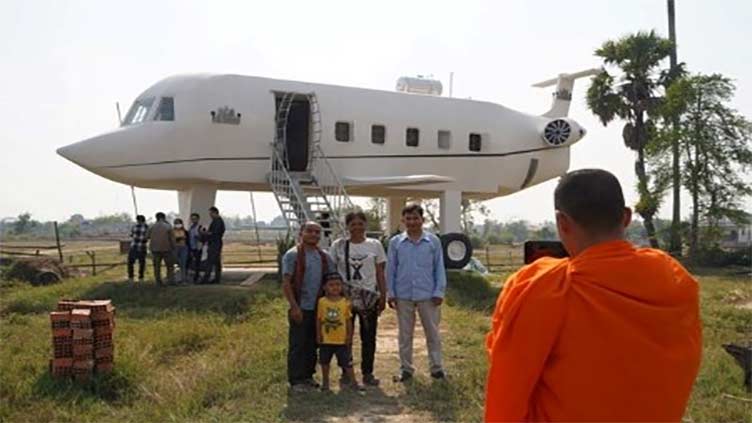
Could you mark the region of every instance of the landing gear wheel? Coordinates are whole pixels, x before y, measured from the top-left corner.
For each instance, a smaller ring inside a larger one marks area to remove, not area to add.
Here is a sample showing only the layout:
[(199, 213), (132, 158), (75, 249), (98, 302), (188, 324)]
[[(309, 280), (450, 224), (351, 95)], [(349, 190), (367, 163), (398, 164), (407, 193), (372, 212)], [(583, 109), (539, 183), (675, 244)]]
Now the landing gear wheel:
[(449, 269), (463, 269), (471, 259), (473, 250), (470, 240), (467, 236), (461, 233), (450, 233), (441, 236), (445, 267)]

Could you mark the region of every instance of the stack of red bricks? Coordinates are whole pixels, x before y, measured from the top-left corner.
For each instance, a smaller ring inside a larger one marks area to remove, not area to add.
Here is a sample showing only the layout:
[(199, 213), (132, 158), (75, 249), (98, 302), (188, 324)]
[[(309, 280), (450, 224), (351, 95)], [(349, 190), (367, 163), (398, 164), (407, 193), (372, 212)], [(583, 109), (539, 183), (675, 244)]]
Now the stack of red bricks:
[(57, 311), (50, 312), (53, 336), (53, 358), (50, 363), (50, 369), (53, 376), (60, 377), (68, 377), (72, 376), (78, 380), (86, 380), (94, 373), (107, 373), (112, 371), (114, 353), (113, 344), (114, 314), (115, 310), (110, 300), (77, 301), (69, 300), (62, 300), (58, 302)]

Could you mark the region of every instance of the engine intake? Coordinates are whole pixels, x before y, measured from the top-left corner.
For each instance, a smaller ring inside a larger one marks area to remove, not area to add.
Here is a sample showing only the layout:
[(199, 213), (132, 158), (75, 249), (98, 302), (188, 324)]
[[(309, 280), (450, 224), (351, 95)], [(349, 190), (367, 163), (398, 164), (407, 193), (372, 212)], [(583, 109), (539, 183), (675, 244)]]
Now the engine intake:
[(543, 133), (543, 138), (546, 143), (552, 146), (557, 147), (566, 143), (570, 138), (572, 131), (570, 123), (563, 119), (557, 119), (548, 123), (545, 127)]

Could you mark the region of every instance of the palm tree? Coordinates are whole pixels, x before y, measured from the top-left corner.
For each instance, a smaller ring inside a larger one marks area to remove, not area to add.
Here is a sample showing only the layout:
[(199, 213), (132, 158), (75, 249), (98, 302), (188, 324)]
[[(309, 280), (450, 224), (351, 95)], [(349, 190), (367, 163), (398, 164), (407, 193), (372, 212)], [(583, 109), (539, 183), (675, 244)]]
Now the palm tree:
[(659, 69), (660, 64), (671, 52), (672, 42), (657, 35), (654, 31), (631, 34), (616, 40), (607, 41), (595, 51), (595, 55), (603, 59), (604, 65), (617, 67), (623, 74), (618, 78), (606, 71), (594, 77), (587, 94), (587, 105), (605, 126), (617, 118), (626, 122), (622, 134), (626, 146), (637, 153), (635, 171), (638, 181), (637, 188), (640, 198), (635, 210), (642, 217), (651, 246), (655, 248), (659, 248), (653, 218), (657, 211), (670, 179), (656, 173), (648, 174), (646, 151), (654, 134), (654, 117), (657, 117), (661, 98), (658, 94), (667, 74)]

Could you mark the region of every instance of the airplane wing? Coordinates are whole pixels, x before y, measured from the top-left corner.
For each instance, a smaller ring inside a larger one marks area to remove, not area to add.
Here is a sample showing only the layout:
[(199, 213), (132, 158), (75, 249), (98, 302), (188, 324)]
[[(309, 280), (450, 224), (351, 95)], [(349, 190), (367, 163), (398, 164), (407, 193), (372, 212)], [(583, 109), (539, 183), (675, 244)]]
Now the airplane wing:
[(441, 183), (455, 182), (454, 178), (436, 175), (407, 175), (405, 176), (387, 176), (365, 177), (357, 177), (343, 176), (342, 178), (344, 185), (363, 186), (391, 186), (389, 187), (419, 185)]

